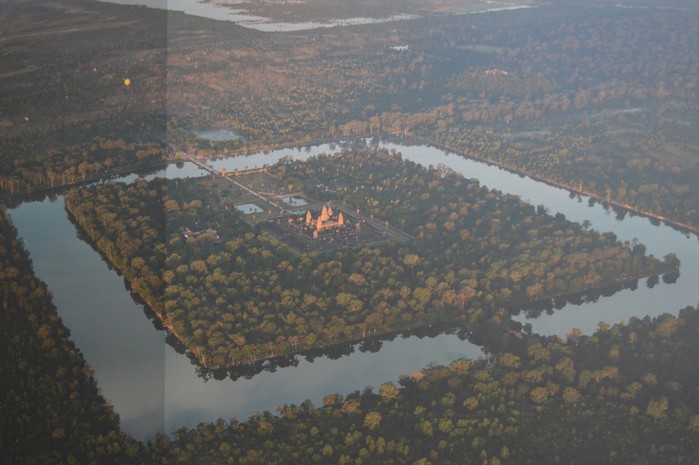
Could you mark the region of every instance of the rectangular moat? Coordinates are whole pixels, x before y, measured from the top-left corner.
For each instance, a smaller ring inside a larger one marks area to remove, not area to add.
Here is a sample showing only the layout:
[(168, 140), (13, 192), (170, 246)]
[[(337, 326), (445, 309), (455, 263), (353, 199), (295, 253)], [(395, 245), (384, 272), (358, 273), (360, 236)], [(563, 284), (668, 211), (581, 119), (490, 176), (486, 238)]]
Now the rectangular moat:
[[(397, 338), (384, 343), (379, 353), (360, 350), (339, 359), (315, 358), (313, 364), (301, 357), (298, 365), (235, 381), (207, 382), (197, 377), (188, 358), (164, 346), (162, 333), (149, 324), (115, 272), (102, 263), (104, 273), (94, 270), (91, 262), (101, 263), (101, 258), (89, 245), (78, 239), (74, 225), (67, 218), (63, 203), (45, 199), (39, 202), (28, 202), (9, 210), (18, 229), (30, 252), (39, 277), (48, 283), (62, 317), (76, 343), (95, 370), (103, 393), (114, 404), (122, 419), (122, 428), (137, 436), (150, 435), (159, 428), (157, 415), (143, 415), (151, 411), (160, 412), (165, 431), (170, 432), (183, 425), (193, 429), (200, 422), (235, 416), (243, 419), (256, 411), (271, 410), (284, 403), (299, 403), (308, 398), (318, 405), (329, 392), (348, 393), (368, 385), (378, 386), (382, 382), (393, 380), (434, 360), (446, 364), (458, 356), (478, 356), (480, 352), (455, 336)], [(644, 286), (585, 304), (585, 309), (570, 305), (565, 309), (529, 322), (536, 332), (564, 337), (568, 328), (577, 327), (590, 335), (600, 321), (619, 321), (648, 314), (648, 302), (665, 302), (654, 310), (661, 313), (669, 308), (677, 309), (697, 302), (694, 281), (690, 278), (697, 275), (699, 244), (695, 235), (688, 237), (664, 225), (656, 228), (645, 218), (628, 215), (620, 222), (599, 204), (592, 206), (569, 197), (566, 192), (499, 169), (444, 153), (433, 147), (399, 146), (409, 159), (426, 163), (445, 163), (463, 173), (482, 179), (483, 183), (530, 199), (532, 204), (541, 204), (578, 221), (589, 219), (595, 229), (614, 232), (625, 241), (637, 236), (657, 257), (674, 250), (683, 259), (683, 274), (675, 285)], [(175, 170), (173, 165), (157, 175), (174, 179), (192, 174), (183, 169)], [(259, 153), (259, 164), (269, 162), (270, 154)], [(157, 387), (157, 381), (169, 383), (167, 391)], [(319, 146), (311, 154), (329, 150), (327, 146)], [(167, 394), (163, 400), (145, 394)], [(218, 178), (222, 186), (233, 187), (230, 183)], [(101, 282), (90, 286), (83, 285), (95, 279)], [(306, 151), (298, 150), (298, 156), (308, 156)], [(84, 293), (94, 287), (100, 293)], [(227, 158), (226, 164), (242, 161)], [(95, 338), (95, 334), (112, 336)], [(123, 363), (134, 359), (139, 363)]]

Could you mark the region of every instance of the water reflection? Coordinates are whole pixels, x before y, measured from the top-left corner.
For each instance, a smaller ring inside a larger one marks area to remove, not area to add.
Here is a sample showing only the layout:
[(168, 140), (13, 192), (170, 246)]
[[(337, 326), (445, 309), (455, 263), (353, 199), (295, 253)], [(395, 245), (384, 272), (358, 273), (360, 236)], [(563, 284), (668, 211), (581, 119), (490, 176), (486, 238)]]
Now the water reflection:
[[(596, 288), (572, 293), (538, 301), (519, 306), (517, 311), (528, 319), (533, 319), (538, 318), (543, 315), (552, 315), (554, 311), (561, 310), (568, 306), (580, 306), (598, 303), (601, 298), (607, 298), (612, 296), (617, 293), (626, 289), (633, 291), (637, 290), (640, 280), (634, 279), (622, 283), (603, 286)], [(653, 281), (655, 284), (647, 286), (651, 288), (659, 282), (660, 275), (655, 275), (645, 278), (648, 282)], [(680, 272), (675, 272), (671, 273), (666, 273), (664, 276), (671, 274), (678, 277)]]
[(9, 212), (30, 255), (36, 275), (47, 283), (63, 323), (71, 330), (71, 337), (94, 370), (102, 394), (113, 403), (122, 420), (122, 428), (139, 437), (146, 437), (164, 428), (164, 346), (145, 319), (143, 314), (124, 287), (124, 281), (84, 242), (79, 239), (76, 229), (68, 219), (64, 209), (62, 196), (40, 202), (27, 202)]
[[(144, 5), (152, 8), (165, 9), (172, 11), (179, 11), (192, 15), (217, 20), (230, 21), (245, 27), (266, 32), (290, 32), (324, 28), (403, 21), (415, 19), (421, 17), (410, 14), (400, 14), (388, 16), (383, 18), (361, 17), (354, 17), (338, 19), (329, 19), (313, 22), (292, 22), (274, 21), (269, 18), (252, 15), (247, 10), (237, 7), (244, 2), (228, 2), (224, 5), (198, 0), (99, 0), (124, 5)], [(520, 4), (507, 1), (488, 0), (481, 2), (468, 2), (462, 5), (452, 6), (449, 12), (443, 12), (439, 14), (463, 15), (478, 14), (523, 9), (536, 8), (537, 5), (524, 3)]]
[(522, 315), (517, 321), (529, 322), (536, 333), (564, 336), (569, 328), (576, 327), (588, 334), (594, 331), (601, 320), (613, 323), (627, 320), (632, 316), (643, 315), (657, 316), (667, 312), (676, 313), (678, 309), (699, 303), (699, 291), (694, 284), (699, 274), (699, 242), (696, 235), (683, 232), (654, 220), (631, 213), (620, 214), (621, 210), (612, 208), (593, 199), (536, 181), (526, 176), (510, 172), (496, 166), (468, 159), (456, 154), (406, 138), (373, 139), (369, 140), (340, 141), (335, 148), (329, 144), (291, 149), (282, 149), (236, 158), (211, 161), (210, 165), (217, 169), (249, 168), (275, 163), (285, 155), (295, 159), (305, 159), (314, 154), (335, 152), (368, 145), (400, 152), (404, 158), (426, 166), (443, 164), (467, 177), (478, 179), (481, 185), (519, 196), (533, 205), (544, 205), (552, 216), (559, 213), (569, 219), (601, 232), (613, 232), (619, 240), (644, 244), (648, 253), (661, 258), (673, 252), (682, 260), (681, 275), (666, 275), (662, 283), (652, 288), (626, 289), (601, 301), (583, 301), (574, 315), (572, 310), (557, 312), (550, 316), (529, 321)]
[[(234, 2), (226, 6), (210, 2), (204, 2), (196, 0), (101, 0), (110, 3), (126, 5), (143, 5), (153, 8), (177, 11), (196, 16), (215, 20), (230, 21), (245, 27), (266, 32), (292, 32), (322, 28), (369, 24), (415, 19), (413, 15), (395, 15), (384, 18), (355, 17), (342, 19), (328, 20), (321, 22), (285, 22), (273, 21), (268, 18), (250, 14), (244, 9), (236, 8)], [(471, 12), (477, 13), (489, 11), (499, 11), (499, 9), (489, 8)]]
[[(234, 382), (242, 378), (249, 379), (264, 372), (275, 373), (279, 368), (296, 367), (302, 361), (312, 363), (321, 358), (336, 360), (358, 353), (377, 353), (382, 350), (385, 342), (393, 342), (399, 339), (408, 339), (413, 338), (422, 339), (426, 338), (430, 339), (440, 336), (453, 336), (462, 341), (468, 341), (468, 332), (462, 328), (451, 325), (443, 324), (412, 329), (405, 331), (398, 331), (387, 334), (367, 337), (359, 341), (347, 342), (325, 347), (301, 351), (295, 354), (278, 356), (239, 365), (233, 367), (213, 370), (201, 366), (195, 356), (187, 351), (185, 346), (180, 343), (176, 338), (170, 336), (165, 339), (178, 353), (186, 354), (196, 369), (197, 375), (206, 380), (212, 379), (221, 380), (229, 378)], [(475, 356), (482, 355), (481, 351), (477, 351)]]
[[(78, 346), (94, 369), (100, 388), (121, 416), (123, 428), (139, 437), (149, 437), (157, 430), (172, 431), (181, 426), (235, 416), (244, 418), (257, 411), (273, 410), (280, 404), (302, 403), (307, 398), (317, 404), (329, 393), (347, 394), (355, 390), (393, 380), (433, 362), (446, 363), (461, 357), (476, 357), (482, 354), (479, 347), (466, 341), (466, 333), (436, 327), (374, 339), (267, 362), (233, 372), (200, 373), (207, 379), (199, 378), (184, 348), (171, 343), (157, 320), (150, 320), (145, 309), (133, 300), (121, 279), (86, 242), (79, 239), (75, 228), (67, 218), (61, 195), (51, 192), (12, 207), (10, 213), (31, 255), (37, 275), (48, 284), (61, 316)], [(578, 328), (589, 335), (601, 320), (610, 323), (673, 311), (699, 303), (699, 290), (695, 286), (699, 270), (699, 242), (694, 234), (684, 234), (634, 215), (620, 215), (594, 202), (522, 176), (431, 147), (402, 140), (382, 140), (373, 139), (275, 150), (234, 158), (207, 162), (216, 169), (243, 169), (275, 163), (286, 156), (302, 160), (319, 153), (336, 153), (358, 144), (402, 151), (404, 158), (426, 165), (444, 164), (465, 176), (479, 179), (481, 184), (523, 197), (535, 205), (543, 204), (552, 214), (559, 213), (599, 231), (612, 231), (621, 241), (639, 240), (647, 247), (648, 252), (660, 257), (674, 251), (682, 262), (681, 274), (648, 279), (644, 287), (635, 283), (622, 290), (612, 289), (554, 299), (541, 310), (530, 309), (528, 314), (541, 316), (530, 320), (523, 311), (514, 324), (541, 334), (564, 336), (569, 328)], [(191, 163), (172, 164), (157, 172), (140, 173), (148, 179), (156, 177), (178, 178), (207, 175)], [(121, 179), (129, 183), (140, 175), (131, 175)]]
[(24, 203), (41, 202), (47, 201), (52, 202), (59, 200), (62, 205), (62, 195), (74, 188), (87, 186), (112, 181), (130, 183), (140, 178), (151, 180), (157, 176), (161, 176), (181, 170), (181, 174), (175, 177), (192, 177), (205, 175), (208, 173), (189, 163), (177, 163), (178, 166), (162, 164), (164, 166), (135, 170), (126, 175), (117, 173), (110, 176), (106, 176), (98, 181), (92, 180), (88, 180), (57, 188), (43, 190), (2, 198), (2, 203), (9, 209), (16, 209)]
[[(171, 351), (166, 353), (166, 428), (170, 431), (184, 424), (193, 426), (202, 421), (212, 421), (218, 417), (228, 418), (234, 415), (239, 418), (245, 418), (256, 412), (273, 411), (281, 404), (299, 404), (309, 399), (317, 406), (326, 394), (337, 393), (345, 395), (368, 386), (378, 387), (382, 383), (388, 381), (398, 381), (400, 377), (427, 366), (430, 362), (446, 363), (462, 357), (475, 358), (482, 355), (480, 348), (463, 340), (463, 335), (453, 334), (440, 334), (435, 337), (397, 336), (391, 341), (370, 341), (357, 344), (352, 353), (334, 359), (320, 352), (294, 357), (287, 366), (283, 363), (278, 363), (274, 370), (262, 370), (250, 377), (238, 376), (235, 382), (230, 381), (228, 374), (221, 382), (213, 375), (205, 382), (193, 375), (190, 360)], [(219, 373), (217, 378), (222, 378), (224, 373)]]

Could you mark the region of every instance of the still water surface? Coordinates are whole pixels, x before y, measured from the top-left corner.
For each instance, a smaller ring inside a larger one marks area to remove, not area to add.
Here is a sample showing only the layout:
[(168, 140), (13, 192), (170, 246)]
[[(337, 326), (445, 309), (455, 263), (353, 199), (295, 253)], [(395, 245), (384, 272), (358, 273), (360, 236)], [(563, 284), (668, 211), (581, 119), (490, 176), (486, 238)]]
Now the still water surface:
[[(230, 21), (245, 27), (266, 32), (289, 32), (332, 27), (369, 24), (412, 19), (411, 15), (397, 15), (385, 18), (378, 18), (356, 17), (318, 22), (276, 22), (264, 17), (252, 15), (245, 10), (236, 7), (236, 2), (232, 1), (226, 2), (230, 6), (225, 6), (210, 2), (202, 2), (195, 0), (102, 0), (111, 3), (126, 5), (142, 5), (152, 8), (183, 12), (187, 14), (215, 20)], [(507, 8), (490, 8), (475, 12), (498, 11), (502, 9), (512, 9), (512, 6)]]
[[(152, 8), (164, 9), (183, 12), (187, 14), (215, 20), (230, 21), (245, 27), (267, 32), (289, 32), (324, 28), (403, 21), (417, 18), (417, 16), (407, 14), (395, 15), (383, 18), (359, 17), (326, 20), (322, 22), (284, 22), (274, 21), (268, 18), (252, 15), (245, 10), (237, 7), (245, 2), (232, 0), (225, 1), (227, 7), (213, 2), (204, 2), (196, 0), (100, 0), (112, 3), (127, 5), (143, 5)], [(481, 2), (469, 2), (458, 7), (454, 7), (450, 14), (455, 15), (476, 14), (532, 8), (537, 6), (533, 4), (520, 4), (515, 2), (489, 0)]]
[[(79, 235), (65, 213), (62, 196), (51, 200), (27, 202), (10, 211), (19, 233), (31, 255), (37, 275), (48, 284), (65, 325), (71, 330), (73, 339), (93, 368), (103, 393), (121, 416), (123, 428), (137, 437), (151, 438), (155, 431), (171, 432), (183, 425), (191, 427), (220, 418), (244, 418), (257, 411), (272, 410), (284, 403), (300, 403), (309, 398), (317, 406), (324, 395), (335, 392), (345, 394), (399, 378), (432, 362), (447, 363), (459, 357), (477, 358), (482, 353), (479, 348), (450, 333), (431, 338), (412, 336), (385, 341), (377, 353), (358, 351), (335, 360), (323, 356), (311, 362), (299, 356), (298, 365), (262, 373), (250, 379), (205, 380), (198, 377), (190, 360), (165, 343), (165, 333), (157, 328), (127, 291), (124, 282)], [(409, 144), (405, 141), (391, 142), (361, 141), (401, 152), (405, 158), (427, 166), (443, 163), (465, 176), (478, 179), (483, 185), (520, 196), (535, 205), (544, 204), (552, 214), (560, 212), (573, 221), (589, 221), (594, 229), (613, 232), (622, 240), (638, 239), (648, 247), (648, 252), (660, 257), (674, 251), (682, 261), (681, 276), (674, 285), (661, 283), (650, 290), (642, 282), (635, 291), (626, 290), (593, 303), (576, 306), (572, 305), (534, 320), (518, 319), (531, 323), (536, 333), (564, 335), (568, 328), (577, 327), (589, 335), (600, 321), (613, 323), (647, 315), (654, 316), (667, 312), (677, 313), (678, 309), (699, 303), (699, 243), (697, 236), (684, 234), (664, 225), (654, 226), (647, 218), (626, 216), (622, 221), (599, 205), (589, 207), (587, 199), (571, 198), (567, 192), (486, 164), (469, 160), (433, 147)], [(339, 143), (279, 150), (208, 162), (216, 169), (243, 169), (274, 163), (286, 155), (300, 160), (319, 153), (334, 153), (349, 144)], [(194, 165), (186, 163), (179, 167), (173, 164), (152, 176), (175, 178), (206, 175)], [(121, 180), (130, 182), (137, 178), (131, 174)]]

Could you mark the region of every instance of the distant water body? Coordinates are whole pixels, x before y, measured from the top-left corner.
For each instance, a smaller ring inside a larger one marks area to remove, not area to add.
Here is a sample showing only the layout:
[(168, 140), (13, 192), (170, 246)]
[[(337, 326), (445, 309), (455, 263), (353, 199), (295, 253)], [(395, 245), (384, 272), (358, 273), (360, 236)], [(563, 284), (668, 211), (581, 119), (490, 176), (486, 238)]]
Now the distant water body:
[(249, 28), (267, 32), (287, 32), (332, 27), (375, 23), (411, 19), (415, 16), (405, 15), (397, 15), (382, 19), (357, 17), (323, 22), (275, 22), (267, 18), (251, 15), (244, 10), (235, 8), (234, 5), (223, 6), (212, 3), (203, 3), (193, 0), (108, 0), (108, 3), (112, 3), (128, 5), (144, 5), (152, 8), (167, 9), (171, 11), (179, 11), (191, 15), (217, 20), (230, 21)]
[[(99, 0), (124, 5), (144, 5), (148, 7), (178, 11), (191, 15), (217, 20), (230, 21), (246, 27), (266, 32), (287, 32), (325, 28), (398, 21), (414, 19), (419, 16), (405, 14), (383, 18), (356, 17), (317, 22), (276, 22), (264, 17), (251, 15), (246, 10), (235, 8), (235, 3), (224, 6), (213, 3), (202, 3), (195, 0)], [(485, 1), (467, 5), (463, 10), (452, 13), (456, 15), (484, 13), (531, 8), (535, 5), (492, 1)]]

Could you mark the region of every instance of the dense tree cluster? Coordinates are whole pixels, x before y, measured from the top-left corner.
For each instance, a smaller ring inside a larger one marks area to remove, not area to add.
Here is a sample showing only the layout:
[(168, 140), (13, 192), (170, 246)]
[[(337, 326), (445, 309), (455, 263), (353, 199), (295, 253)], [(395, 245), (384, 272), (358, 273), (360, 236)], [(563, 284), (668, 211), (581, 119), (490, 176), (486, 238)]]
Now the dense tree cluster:
[[(693, 464), (699, 454), (696, 437), (699, 433), (699, 377), (693, 365), (698, 356), (699, 310), (687, 307), (675, 317), (666, 314), (653, 320), (633, 318), (629, 323), (611, 326), (601, 323), (594, 336), (582, 336), (572, 332), (567, 339), (510, 336), (507, 352), (494, 353), (481, 360), (456, 360), (448, 366), (430, 366), (402, 378), (398, 385), (389, 382), (347, 395), (328, 394), (320, 407), (307, 403), (279, 407), (277, 416), (265, 411), (242, 421), (224, 420), (183, 429), (142, 444), (118, 432), (118, 418), (100, 396), (89, 368), (68, 338), (68, 333), (58, 318), (45, 285), (33, 276), (31, 265), (6, 215), (0, 216), (0, 245), (2, 316), (2, 418), (0, 425), (0, 451), (9, 464), (100, 463), (186, 463), (239, 464), (328, 463), (349, 464), (390, 463), (403, 464), (470, 463), (505, 464), (576, 463)], [(153, 198), (161, 191), (151, 190)]]
[[(696, 11), (648, 10), (577, 6), (574, 18), (568, 5), (550, 5), (505, 15), (476, 15), (394, 23), (390, 31), (378, 26), (295, 33), (290, 41), (286, 35), (247, 42), (232, 52), (229, 44), (189, 43), (172, 49), (169, 95), (173, 116), (170, 121), (171, 140), (177, 145), (216, 155), (231, 149), (258, 149), (270, 145), (383, 132), (416, 134), (471, 157), (492, 160), (517, 171), (531, 173), (550, 182), (697, 227), (699, 223), (696, 184), (690, 181), (697, 177), (697, 61), (692, 46), (699, 33)], [(247, 133), (246, 143), (209, 144), (191, 139), (191, 128), (203, 125), (226, 125)]]
[[(87, 31), (68, 36), (58, 48), (40, 34), (22, 47), (11, 37), (25, 33), (21, 20), (8, 26), (5, 40), (10, 44), (9, 73), (3, 76), (2, 153), (13, 159), (0, 165), (0, 190), (15, 192), (44, 188), (109, 174), (111, 168), (134, 168), (167, 137), (176, 152), (195, 149), (213, 155), (260, 149), (273, 145), (382, 132), (413, 132), (468, 156), (496, 161), (512, 169), (694, 227), (699, 226), (696, 183), (690, 182), (697, 177), (697, 59), (692, 47), (699, 35), (696, 10), (624, 9), (611, 5), (577, 6), (573, 17), (568, 4), (553, 4), (506, 14), (432, 17), (396, 23), (266, 35), (231, 24), (171, 14), (165, 29), (163, 16), (148, 10), (81, 3), (80, 15), (68, 17), (59, 5), (51, 11), (80, 28), (99, 19), (99, 11), (121, 20), (100, 35)], [(224, 143), (194, 138), (194, 129), (223, 126), (243, 132), (245, 138)], [(84, 135), (122, 142), (127, 149), (117, 156), (102, 153), (97, 142), (84, 144)], [(274, 16), (277, 9), (300, 11), (314, 4), (282, 5), (264, 3), (246, 5)], [(393, 3), (371, 7), (378, 17), (407, 6)], [(449, 11), (453, 5), (419, 2), (425, 10)], [(162, 28), (169, 33), (167, 74), (164, 65)], [(126, 90), (120, 83), (126, 69), (134, 84)], [(27, 67), (24, 53), (43, 66)], [(324, 6), (344, 14), (342, 3)], [(106, 136), (106, 127), (114, 127), (117, 133)]]
[(65, 146), (59, 149), (43, 149), (24, 138), (16, 138), (0, 139), (0, 190), (12, 194), (19, 194), (41, 189), (49, 189), (82, 182), (140, 168), (159, 166), (163, 161), (165, 154), (164, 148), (160, 142), (126, 141), (119, 136), (129, 130), (123, 121), (110, 120), (104, 125), (95, 125), (92, 134), (98, 134), (89, 142), (84, 139), (71, 145), (67, 145), (67, 138), (62, 139)]
[[(216, 201), (222, 191), (211, 180), (139, 181), (131, 185), (109, 183), (68, 192), (65, 206), (97, 247), (124, 275), (133, 290), (151, 306), (167, 327), (206, 367), (215, 368), (439, 322), (456, 322), (474, 331), (487, 321), (505, 327), (510, 313), (533, 301), (663, 272), (673, 266), (645, 256), (643, 246), (622, 245), (612, 234), (602, 235), (522, 202), (519, 198), (490, 190), (441, 167), (429, 169), (402, 160), (398, 154), (366, 149), (334, 156), (321, 156), (306, 162), (276, 165), (271, 171), (281, 185), (323, 197), (316, 185), (338, 186), (330, 197), (381, 221), (397, 226), (415, 238), (408, 242), (389, 239), (380, 245), (345, 248), (324, 253), (306, 252), (299, 255), (258, 227), (251, 227), (237, 211), (226, 209)], [(216, 229), (216, 233), (185, 237), (183, 229)]]
[(91, 370), (69, 337), (69, 331), (62, 323), (45, 284), (34, 276), (30, 261), (5, 211), (0, 211), (0, 374), (0, 453), (4, 464), (113, 463), (120, 457), (125, 458), (130, 447), (129, 453), (136, 453), (139, 447), (119, 431), (119, 417), (100, 394)]
[(165, 110), (165, 40), (167, 31), (165, 13), (161, 11), (80, 0), (73, 2), (57, 2), (38, 8), (31, 3), (11, 0), (4, 5), (8, 20), (3, 23), (3, 46), (4, 54), (0, 101), (0, 194), (14, 194), (53, 188), (156, 164), (163, 161), (166, 125)]
[(610, 327), (602, 323), (595, 335), (567, 339), (532, 337), (516, 341), (509, 352), (474, 361), (458, 360), (447, 366), (432, 366), (401, 379), (399, 385), (388, 383), (348, 395), (327, 395), (320, 407), (307, 403), (279, 407), (279, 416), (264, 412), (239, 423), (236, 419), (180, 429), (170, 437), (161, 437), (149, 447), (152, 463), (187, 463), (204, 460), (210, 464), (291, 464), (300, 463), (349, 464), (454, 464), (475, 463), (489, 465), (559, 463), (585, 465), (600, 464), (693, 464), (699, 456), (699, 405), (698, 401), (699, 377), (692, 364), (698, 355), (699, 311), (687, 307), (676, 317), (666, 314), (653, 320), (633, 318), (629, 323)]
[[(528, 174), (543, 181), (566, 187), (579, 193), (589, 195), (598, 200), (625, 208), (644, 212), (652, 218), (674, 220), (678, 225), (696, 229), (699, 222), (699, 195), (695, 181), (697, 173), (692, 164), (673, 166), (666, 160), (658, 160), (657, 154), (668, 148), (669, 139), (660, 135), (638, 134), (636, 130), (629, 132), (629, 136), (619, 140), (620, 133), (608, 130), (609, 120), (602, 120), (587, 128), (587, 135), (582, 135), (572, 140), (563, 138), (563, 131), (526, 133), (522, 136), (506, 137), (497, 136), (485, 128), (466, 128), (433, 132), (433, 141), (454, 148), (465, 154), (490, 161), (510, 169)], [(618, 155), (610, 158), (609, 150)]]
[[(389, 153), (356, 152), (273, 168), (274, 177), (322, 198), (317, 183), (335, 187), (327, 199), (351, 205), (414, 236), (412, 240), (300, 255), (217, 203), (212, 181), (161, 181), (99, 185), (70, 192), (65, 203), (89, 238), (202, 364), (218, 367), (438, 322), (455, 322), (490, 349), (488, 358), (429, 367), (391, 383), (346, 396), (329, 394), (320, 405), (281, 406), (278, 417), (265, 411), (241, 422), (220, 420), (142, 444), (119, 432), (118, 416), (101, 396), (89, 368), (72, 342), (5, 213), (0, 214), (0, 453), (5, 463), (215, 463), (462, 464), (695, 464), (699, 455), (698, 309), (608, 327), (587, 338), (572, 331), (567, 341), (512, 331), (509, 313), (530, 302), (666, 270), (678, 264), (673, 256), (663, 264), (646, 256), (642, 244), (619, 244), (611, 234), (601, 235), (438, 167), (424, 170)], [(33, 1), (4, 1), (0, 83), (0, 192), (12, 194), (67, 185), (162, 161), (166, 139), (178, 151), (196, 150), (213, 155), (290, 143), (377, 133), (412, 133), (474, 158), (485, 159), (598, 198), (699, 227), (697, 114), (699, 14), (691, 0), (672, 0), (684, 9), (657, 8), (651, 0), (626, 2), (651, 8), (620, 8), (611, 1), (585, 5), (564, 1), (507, 14), (431, 17), (396, 23), (268, 35), (219, 22), (143, 8), (80, 0), (56, 0), (37, 9)], [(321, 13), (314, 0), (296, 5), (271, 1), (245, 4), (257, 12), (309, 19), (306, 12)], [(370, 17), (383, 17), (418, 4), (427, 12), (451, 2), (371, 2)], [(227, 126), (247, 137), (223, 144), (195, 139), (194, 129)], [(326, 18), (347, 16), (347, 2), (332, 0)], [(181, 227), (218, 232), (184, 238)]]

